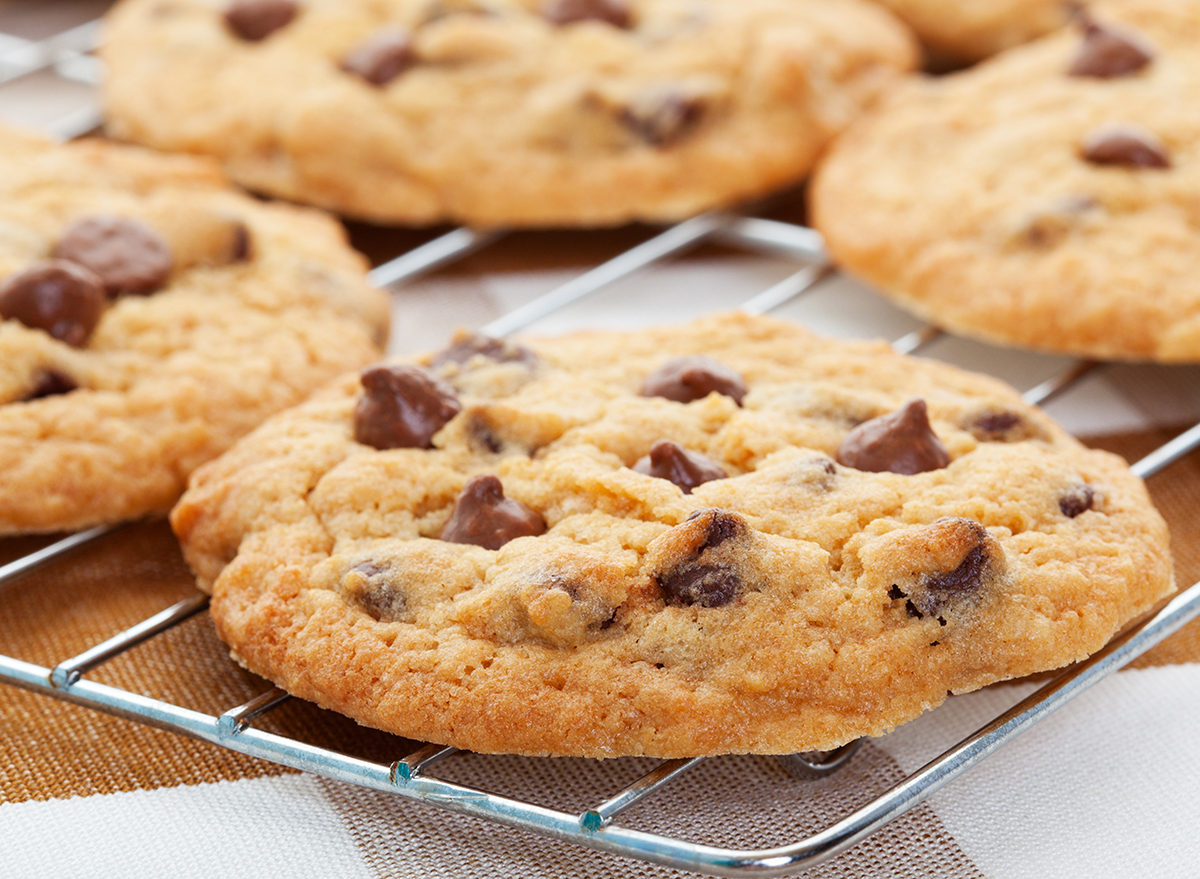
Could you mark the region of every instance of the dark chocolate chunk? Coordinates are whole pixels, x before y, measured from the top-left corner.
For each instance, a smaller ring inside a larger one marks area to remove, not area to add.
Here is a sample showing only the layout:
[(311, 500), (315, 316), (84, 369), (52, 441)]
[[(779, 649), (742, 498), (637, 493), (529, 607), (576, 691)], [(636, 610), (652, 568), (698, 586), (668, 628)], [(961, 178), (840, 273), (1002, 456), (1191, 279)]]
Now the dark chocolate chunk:
[(630, 24), (630, 11), (624, 0), (546, 0), (541, 7), (541, 15), (553, 24), (560, 26), (586, 20), (593, 20), (605, 22), (618, 28), (628, 28)]
[(165, 284), (173, 268), (172, 252), (166, 240), (156, 231), (140, 221), (112, 216), (93, 216), (76, 221), (65, 230), (54, 248), (53, 256), (85, 266), (101, 278), (106, 293), (111, 298), (124, 293), (149, 294)]
[(248, 41), (260, 41), (291, 22), (299, 12), (299, 5), (293, 0), (234, 0), (226, 9), (224, 16), (226, 23), (237, 36)]
[(102, 280), (86, 267), (62, 260), (42, 260), (0, 283), (0, 317), (14, 319), (31, 328), (43, 330), (72, 347), (81, 347), (94, 330), (103, 313), (106, 302)]
[(670, 481), (682, 489), (685, 494), (690, 494), (694, 488), (706, 482), (727, 477), (727, 472), (713, 460), (697, 452), (691, 451), (670, 440), (659, 440), (651, 447), (650, 454), (638, 460), (632, 469), (642, 474)]
[(648, 144), (658, 147), (667, 146), (683, 138), (697, 126), (704, 115), (705, 103), (700, 98), (687, 95), (676, 88), (653, 90), (620, 111), (619, 120), (631, 131)]
[(1082, 484), (1060, 498), (1058, 502), (1061, 512), (1069, 518), (1073, 518), (1093, 508), (1095, 494), (1094, 489), (1089, 484)]
[(449, 363), (465, 364), (478, 355), (497, 362), (515, 362), (530, 366), (536, 364), (538, 357), (529, 348), (505, 340), (494, 338), (475, 333), (457, 335), (449, 347), (435, 355), (430, 366), (435, 369)]
[(724, 606), (733, 601), (741, 591), (742, 585), (736, 570), (724, 565), (705, 564), (685, 567), (671, 571), (657, 580), (671, 603), (686, 606), (698, 605), (708, 608)]
[(346, 596), (365, 611), (372, 618), (385, 621), (397, 619), (404, 615), (407, 608), (406, 596), (389, 578), (386, 570), (368, 561), (356, 565), (343, 578), (343, 588)]
[(1153, 58), (1153, 50), (1137, 35), (1119, 28), (1100, 24), (1090, 17), (1085, 17), (1083, 41), (1067, 72), (1073, 76), (1105, 78), (1115, 78), (1135, 73), (1148, 65)]
[(541, 515), (525, 504), (505, 497), (500, 479), (493, 475), (478, 475), (469, 479), (458, 499), (450, 517), (441, 531), (440, 539), (450, 542), (476, 545), (495, 551), (516, 537), (540, 535), (545, 531), (545, 522)]
[(983, 574), (988, 563), (988, 555), (985, 544), (981, 542), (970, 550), (960, 564), (953, 570), (930, 577), (925, 584), (927, 590), (933, 594), (949, 596), (974, 589), (981, 585)]
[(387, 84), (417, 62), (416, 54), (408, 31), (397, 27), (391, 27), (379, 31), (349, 51), (341, 60), (341, 69), (358, 76), (373, 85), (380, 86)]
[(730, 397), (740, 406), (747, 391), (746, 383), (738, 373), (710, 357), (699, 355), (671, 359), (645, 380), (640, 392), (642, 396), (661, 397), (678, 402), (685, 403), (705, 398), (714, 391)]
[(1097, 127), (1085, 137), (1082, 146), (1082, 156), (1088, 162), (1099, 165), (1111, 165), (1134, 168), (1150, 168), (1163, 169), (1171, 167), (1171, 159), (1166, 147), (1156, 135), (1142, 127), (1126, 123), (1119, 123)]
[(360, 377), (365, 392), (356, 406), (354, 420), (355, 440), (378, 449), (403, 448), (429, 448), (434, 435), (461, 410), (461, 406), (452, 389), (436, 376), (424, 368), (408, 365), (378, 365), (365, 369)]
[(1008, 411), (988, 413), (976, 421), (975, 425), (982, 433), (990, 435), (994, 434), (1001, 435), (1006, 434), (1023, 422), (1019, 414)]
[(65, 394), (78, 389), (78, 384), (69, 376), (55, 368), (47, 368), (38, 373), (33, 389), (22, 399), (26, 401)]
[(843, 465), (870, 472), (892, 472), (904, 475), (910, 475), (943, 468), (950, 464), (950, 455), (933, 430), (928, 418), (926, 403), (921, 397), (910, 400), (899, 410), (863, 423), (846, 435), (839, 448), (836, 460)]

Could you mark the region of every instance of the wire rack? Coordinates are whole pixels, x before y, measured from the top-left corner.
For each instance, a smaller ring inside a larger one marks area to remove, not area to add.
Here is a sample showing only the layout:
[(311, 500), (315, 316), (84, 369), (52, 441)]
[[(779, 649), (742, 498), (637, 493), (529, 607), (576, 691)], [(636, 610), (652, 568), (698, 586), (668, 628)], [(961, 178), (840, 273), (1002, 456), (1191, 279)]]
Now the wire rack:
[[(610, 853), (716, 876), (792, 875), (843, 852), (910, 809), (1090, 687), (1169, 636), (1200, 613), (1200, 586), (1197, 582), (1152, 616), (1127, 629), (1091, 658), (1065, 672), (879, 796), (817, 832), (783, 846), (757, 849), (720, 848), (632, 829), (617, 822), (621, 813), (651, 794), (661, 791), (701, 760), (668, 760), (621, 790), (597, 794), (590, 808), (570, 813), (437, 777), (434, 767), (457, 750), (431, 744), (389, 764), (361, 759), (256, 728), (255, 721), (291, 698), (277, 687), (218, 715), (195, 711), (86, 679), (87, 674), (113, 658), (207, 610), (208, 597), (198, 593), (50, 668), (0, 654), (1, 682), (301, 770)], [(707, 243), (786, 258), (796, 264), (792, 274), (742, 302), (740, 308), (753, 315), (773, 311), (814, 290), (832, 274), (819, 233), (801, 226), (741, 213), (713, 212), (676, 224), (482, 327), (484, 334), (503, 336), (522, 329), (593, 294)], [(97, 22), (89, 21), (37, 40), (0, 33), (0, 85), (49, 72), (67, 82), (94, 85), (102, 74), (97, 61), (88, 54), (97, 39)], [(487, 247), (503, 247), (504, 234), (457, 228), (376, 267), (369, 276), (375, 285), (392, 289)], [(43, 564), (69, 564), (69, 552), (112, 531), (102, 526), (73, 535), (0, 567), (0, 588)], [(64, 140), (96, 129), (102, 119), (93, 96), (43, 121), (41, 126)], [(834, 751), (778, 757), (795, 776), (818, 778), (834, 772), (852, 758), (857, 742)], [(1200, 447), (1200, 423), (1133, 465), (1133, 472), (1145, 479)], [(1078, 360), (1024, 393), (1027, 402), (1041, 405), (1072, 389), (1099, 364)], [(923, 326), (892, 342), (901, 353), (919, 352), (943, 335), (937, 327)]]

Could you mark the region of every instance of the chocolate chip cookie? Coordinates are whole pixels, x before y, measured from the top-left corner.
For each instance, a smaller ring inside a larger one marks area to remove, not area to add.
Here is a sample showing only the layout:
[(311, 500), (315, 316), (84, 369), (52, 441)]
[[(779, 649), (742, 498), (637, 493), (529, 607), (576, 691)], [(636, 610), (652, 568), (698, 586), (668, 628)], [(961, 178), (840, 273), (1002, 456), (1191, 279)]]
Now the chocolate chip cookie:
[(955, 693), (1081, 659), (1172, 587), (1165, 526), (1120, 458), (1082, 447), (1004, 384), (940, 364), (897, 356), (886, 345), (833, 343), (774, 319), (721, 314), (685, 326), (500, 343), (466, 336), (440, 354), (348, 375), (308, 402), (273, 418), (222, 457), (198, 470), (171, 520), (202, 587), (213, 591), (212, 618), (238, 661), (294, 693), (386, 731), (480, 751), (597, 756), (796, 752), (886, 731)]
[(1177, 0), (1107, 3), (1069, 29), (997, 57), (968, 72), (909, 84), (878, 114), (842, 138), (816, 176), (812, 192), (813, 219), (839, 264), (936, 324), (986, 340), (1097, 358), (1200, 361), (1200, 201), (1200, 122), (1194, 110), (1200, 97), (1200, 4)]
[(860, 0), (264, 0), (123, 0), (109, 18), (103, 54), (109, 73), (105, 89), (110, 135), (163, 149), (216, 155), (236, 181), (258, 191), (314, 204), (376, 222), (426, 224), (450, 220), (485, 226), (586, 225), (669, 220), (762, 195), (804, 178), (820, 150), (890, 81), (916, 64), (915, 41), (887, 12)]
[(1067, 0), (878, 0), (914, 30), (936, 62), (955, 64), (978, 61), (1004, 50), (1044, 35), (1066, 25), (1077, 8), (1083, 4)]
[(233, 191), (208, 160), (158, 156), (139, 149), (91, 141), (57, 147), (35, 136), (0, 129), (0, 458), (0, 534), (68, 530), (167, 511), (179, 496), (191, 469), (222, 451), (271, 413), (297, 402), (329, 378), (378, 358), (387, 328), (387, 298), (366, 283), (363, 260), (349, 248), (337, 222), (308, 209), (267, 205)]

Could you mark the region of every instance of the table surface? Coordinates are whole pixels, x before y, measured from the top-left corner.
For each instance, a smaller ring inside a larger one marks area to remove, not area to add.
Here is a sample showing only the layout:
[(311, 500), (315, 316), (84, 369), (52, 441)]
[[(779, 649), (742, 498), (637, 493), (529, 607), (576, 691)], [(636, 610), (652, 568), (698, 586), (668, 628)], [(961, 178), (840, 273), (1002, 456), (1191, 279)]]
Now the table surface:
[[(0, 691), (0, 823), (7, 876), (197, 875), (231, 867), (249, 878), (319, 870), (322, 876), (659, 876), (673, 872), (567, 846), (288, 770), (4, 686)], [(811, 872), (820, 876), (1192, 876), (1198, 847), (1192, 816), (1200, 796), (1200, 629), (1193, 624), (1141, 662), (1106, 681), (864, 844)], [(757, 847), (790, 842), (888, 786), (1033, 689), (1019, 682), (958, 698), (888, 736), (869, 743), (846, 771), (824, 782), (798, 783), (770, 759), (737, 757), (709, 761), (629, 813), (630, 825), (719, 845)], [(0, 590), (0, 652), (51, 665), (191, 592), (190, 578), (165, 525), (153, 522), (128, 529), (54, 567)], [(393, 291), (393, 354), (433, 348), (457, 326), (481, 326), (661, 231), (632, 227), (588, 232), (509, 233), (477, 253)], [(631, 328), (735, 307), (797, 270), (793, 257), (707, 245), (629, 277), (527, 328), (538, 334), (593, 327)], [(1071, 431), (1133, 460), (1200, 418), (1200, 367), (1122, 364), (1096, 369), (1045, 408)], [(220, 712), (265, 689), (265, 684), (231, 665), (203, 616), (104, 669), (98, 679)], [(447, 762), (445, 774), (491, 790), (512, 790), (557, 808), (586, 808), (654, 764), (644, 761), (541, 760), (463, 755)], [(835, 276), (775, 312), (831, 336), (895, 339), (922, 325), (851, 279)], [(95, 89), (45, 72), (0, 84), (0, 120), (52, 131), (57, 120), (95, 107)], [(1171, 527), (1180, 583), (1200, 579), (1200, 463), (1194, 455), (1149, 483)], [(1002, 349), (946, 335), (920, 352), (1030, 388), (1071, 365), (1067, 358)], [(305, 705), (292, 705), (270, 721), (276, 729), (343, 750), (390, 761), (407, 753), (408, 745)], [(90, 20), (108, 3), (64, 0), (0, 5), (0, 53)], [(448, 230), (384, 230), (351, 224), (353, 243), (379, 263)], [(790, 222), (802, 221), (802, 198), (791, 192), (773, 201), (769, 215)], [(28, 550), (36, 541), (0, 541), (0, 562)]]

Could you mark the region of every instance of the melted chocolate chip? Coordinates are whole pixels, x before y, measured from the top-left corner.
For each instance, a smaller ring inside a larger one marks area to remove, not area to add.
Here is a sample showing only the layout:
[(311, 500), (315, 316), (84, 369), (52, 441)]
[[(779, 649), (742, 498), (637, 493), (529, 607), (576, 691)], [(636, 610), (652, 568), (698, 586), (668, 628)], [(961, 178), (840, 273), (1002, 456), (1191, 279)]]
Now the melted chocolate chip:
[(535, 365), (538, 359), (536, 354), (526, 347), (501, 339), (497, 339), (476, 333), (457, 335), (449, 347), (435, 355), (430, 366), (435, 369), (449, 363), (465, 364), (478, 355), (497, 362), (515, 362), (530, 366)]
[(619, 113), (619, 119), (628, 129), (648, 144), (658, 147), (667, 146), (683, 138), (697, 126), (704, 115), (705, 103), (700, 98), (687, 95), (677, 89), (669, 88), (650, 93), (633, 102)]
[(65, 394), (77, 389), (78, 385), (71, 377), (54, 368), (46, 368), (39, 373), (33, 388), (22, 400), (26, 401)]
[(1128, 31), (1100, 24), (1089, 17), (1085, 20), (1083, 42), (1068, 71), (1069, 75), (1082, 77), (1113, 78), (1129, 75), (1143, 69), (1153, 58), (1153, 51), (1138, 37)]
[(224, 14), (225, 21), (232, 31), (241, 38), (250, 41), (260, 41), (291, 22), (299, 11), (298, 4), (292, 0), (235, 0), (227, 8)]
[(525, 504), (505, 497), (500, 479), (493, 475), (478, 475), (468, 480), (449, 519), (443, 528), (440, 537), (443, 541), (476, 545), (495, 551), (516, 537), (540, 535), (545, 531), (545, 522), (541, 515)]
[(399, 28), (388, 28), (378, 32), (349, 51), (343, 58), (340, 65), (342, 70), (356, 75), (373, 85), (380, 86), (387, 84), (416, 63), (416, 56), (409, 32)]
[(706, 482), (727, 477), (727, 472), (713, 460), (697, 452), (691, 451), (670, 440), (660, 440), (652, 446), (649, 454), (636, 462), (633, 469), (642, 474), (670, 481), (682, 489), (685, 494), (690, 494), (694, 488)]
[(14, 319), (31, 328), (44, 330), (54, 338), (74, 347), (82, 346), (94, 330), (104, 312), (105, 298), (102, 282), (93, 272), (82, 266), (61, 260), (42, 260), (0, 284), (0, 317)]
[(1136, 125), (1123, 123), (1102, 126), (1089, 133), (1084, 139), (1081, 152), (1084, 159), (1093, 164), (1137, 168), (1150, 168), (1163, 169), (1171, 167), (1170, 155), (1161, 140), (1151, 132)]
[(730, 397), (740, 406), (747, 391), (746, 383), (739, 374), (714, 359), (701, 355), (694, 355), (671, 359), (646, 379), (640, 391), (642, 396), (661, 397), (678, 402), (686, 403), (705, 398), (713, 391)]
[(709, 608), (727, 605), (737, 597), (742, 587), (740, 578), (735, 570), (725, 565), (696, 565), (672, 571), (657, 581), (672, 604), (687, 606), (698, 605)]
[(904, 475), (910, 475), (943, 468), (950, 463), (949, 453), (934, 432), (929, 422), (925, 400), (915, 397), (897, 411), (868, 421), (858, 426), (845, 437), (838, 450), (837, 461), (843, 465), (870, 472), (892, 472)]
[(370, 562), (362, 562), (351, 569), (343, 579), (343, 587), (348, 597), (374, 619), (386, 621), (400, 618), (408, 608), (405, 594), (389, 579), (385, 570)]
[(630, 27), (630, 11), (624, 0), (548, 0), (541, 6), (541, 15), (553, 24), (561, 26), (581, 21), (590, 20), (605, 22), (615, 27), (624, 29)]
[(406, 365), (383, 365), (366, 368), (360, 377), (365, 392), (356, 407), (354, 420), (355, 438), (358, 442), (380, 449), (401, 448), (429, 448), (434, 435), (461, 410), (461, 406), (451, 388), (425, 368)]
[(1092, 509), (1095, 496), (1094, 490), (1091, 485), (1083, 484), (1061, 497), (1058, 502), (1061, 512), (1069, 518), (1074, 518), (1087, 511)]
[(981, 542), (969, 551), (961, 563), (951, 571), (931, 577), (926, 581), (926, 589), (935, 595), (948, 596), (977, 588), (981, 583), (982, 577), (989, 560), (985, 544)]
[(694, 551), (697, 557), (705, 550), (715, 548), (730, 539), (744, 535), (747, 529), (746, 521), (739, 516), (719, 508), (711, 508), (695, 511), (688, 516), (685, 521), (693, 521), (702, 517), (706, 518), (705, 527), (705, 541)]
[(53, 256), (85, 266), (102, 279), (105, 291), (110, 298), (124, 293), (147, 294), (165, 285), (173, 266), (173, 257), (168, 243), (158, 232), (140, 221), (112, 216), (93, 216), (76, 221), (65, 230), (54, 248)]
[(984, 527), (977, 522), (962, 518), (941, 519), (934, 526), (950, 529), (947, 538), (966, 543), (969, 548), (953, 570), (927, 575), (909, 600), (922, 615), (938, 616), (940, 625), (947, 625), (941, 613), (947, 606), (977, 593), (994, 579), (998, 562), (993, 556), (995, 541), (990, 539)]

